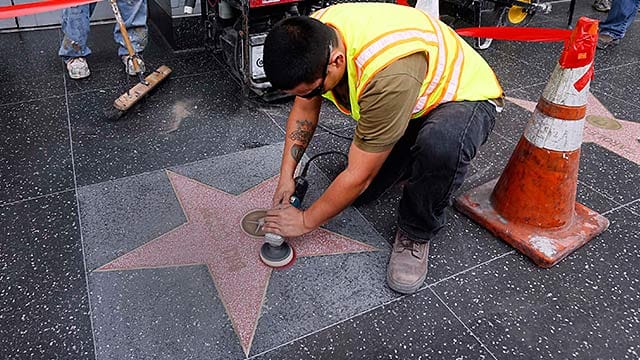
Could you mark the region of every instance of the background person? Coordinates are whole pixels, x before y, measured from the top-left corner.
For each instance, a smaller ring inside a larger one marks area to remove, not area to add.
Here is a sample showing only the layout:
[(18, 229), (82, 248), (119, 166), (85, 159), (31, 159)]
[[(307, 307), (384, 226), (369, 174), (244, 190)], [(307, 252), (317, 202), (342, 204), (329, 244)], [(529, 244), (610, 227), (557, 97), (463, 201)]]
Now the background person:
[[(97, 3), (93, 3), (62, 9), (62, 29), (64, 36), (58, 54), (64, 59), (70, 78), (79, 79), (88, 77), (90, 72), (86, 57), (91, 54), (91, 50), (87, 45), (87, 41), (90, 31), (90, 19)], [(147, 14), (147, 0), (119, 0), (118, 7), (123, 19), (132, 44), (136, 53), (141, 54), (148, 42)], [(114, 40), (119, 45), (118, 54), (125, 65), (125, 71), (130, 75), (136, 75), (131, 58), (129, 56), (117, 22), (114, 29)], [(144, 71), (144, 62), (138, 58), (139, 67)]]

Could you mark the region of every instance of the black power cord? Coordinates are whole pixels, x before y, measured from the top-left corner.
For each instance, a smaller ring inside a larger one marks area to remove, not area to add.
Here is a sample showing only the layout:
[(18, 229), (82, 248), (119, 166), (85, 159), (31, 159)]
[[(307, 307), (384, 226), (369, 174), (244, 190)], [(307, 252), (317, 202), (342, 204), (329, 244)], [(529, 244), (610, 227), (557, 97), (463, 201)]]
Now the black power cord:
[[(348, 157), (345, 153), (338, 151), (325, 151), (317, 154), (309, 158), (300, 174), (294, 179), (295, 185), (295, 189), (293, 194), (290, 199), (290, 203), (295, 207), (300, 208), (303, 198), (307, 191), (308, 187), (308, 182), (306, 178), (310, 165), (313, 161), (322, 156), (329, 155), (338, 155), (342, 156), (345, 160), (345, 162), (348, 162)], [(343, 139), (352, 140), (350, 137), (346, 137), (318, 124), (322, 129), (333, 135)]]
[(306, 179), (306, 175), (311, 162), (321, 156), (328, 155), (340, 155), (345, 158), (346, 162), (348, 159), (347, 155), (341, 152), (337, 151), (328, 151), (320, 153), (319, 153), (311, 157), (306, 163), (300, 175), (299, 176)]
[(328, 151), (326, 152), (318, 153), (310, 158), (306, 163), (302, 170), (301, 174), (294, 179), (295, 185), (295, 189), (292, 195), (289, 200), (290, 204), (297, 208), (301, 208), (301, 204), (304, 197), (307, 191), (309, 185), (306, 177), (309, 167), (312, 161), (322, 156), (327, 155), (340, 155), (344, 157), (348, 161), (347, 155), (341, 152), (337, 151)]

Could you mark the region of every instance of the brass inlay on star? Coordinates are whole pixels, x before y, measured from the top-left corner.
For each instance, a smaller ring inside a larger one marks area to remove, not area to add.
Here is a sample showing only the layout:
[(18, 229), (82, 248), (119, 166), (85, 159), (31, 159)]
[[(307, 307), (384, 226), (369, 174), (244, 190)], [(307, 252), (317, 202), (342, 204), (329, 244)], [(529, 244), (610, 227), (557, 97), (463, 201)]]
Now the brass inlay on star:
[(616, 119), (609, 117), (597, 115), (587, 115), (586, 118), (587, 122), (594, 126), (605, 129), (613, 130), (617, 130), (623, 127)]
[(249, 236), (254, 237), (264, 237), (265, 233), (262, 228), (264, 224), (264, 219), (266, 216), (266, 210), (262, 209), (255, 209), (246, 214), (242, 219), (240, 225), (243, 232)]

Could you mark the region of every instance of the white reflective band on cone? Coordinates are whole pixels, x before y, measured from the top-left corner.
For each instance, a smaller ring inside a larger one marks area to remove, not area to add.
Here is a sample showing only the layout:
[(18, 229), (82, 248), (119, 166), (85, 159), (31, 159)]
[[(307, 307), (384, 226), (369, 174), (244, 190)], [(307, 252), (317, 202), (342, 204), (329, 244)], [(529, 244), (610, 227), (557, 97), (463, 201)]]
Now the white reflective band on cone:
[(551, 117), (545, 115), (536, 110), (529, 121), (524, 131), (524, 135), (527, 140), (539, 148), (558, 151), (573, 151), (579, 149), (582, 143), (584, 120), (561, 120)]
[(557, 64), (542, 94), (542, 97), (551, 103), (570, 106), (581, 106), (586, 104), (589, 91), (589, 83), (579, 92), (573, 85), (585, 75), (593, 64), (578, 68), (566, 69)]

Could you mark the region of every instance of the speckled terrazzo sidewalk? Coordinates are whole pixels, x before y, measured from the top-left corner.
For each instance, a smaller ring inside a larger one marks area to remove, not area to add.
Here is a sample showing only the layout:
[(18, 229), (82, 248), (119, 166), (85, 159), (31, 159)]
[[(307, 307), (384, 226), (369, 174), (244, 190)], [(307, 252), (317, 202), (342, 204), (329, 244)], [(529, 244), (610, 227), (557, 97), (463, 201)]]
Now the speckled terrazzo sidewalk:
[[(577, 200), (610, 219), (609, 229), (551, 269), (539, 269), (526, 258), (452, 208), (445, 233), (431, 244), (429, 271), (424, 287), (416, 294), (403, 297), (386, 287), (385, 275), (400, 191), (394, 187), (373, 203), (347, 209), (322, 229), (297, 241), (298, 258), (292, 267), (272, 272), (259, 262), (256, 251), (261, 241), (242, 232), (239, 223), (248, 210), (267, 207), (278, 170), (288, 103), (265, 105), (245, 93), (210, 52), (172, 53), (153, 31), (145, 56), (149, 69), (165, 63), (175, 71), (169, 80), (122, 122), (104, 122), (102, 107), (126, 88), (111, 37), (111, 24), (92, 27), (91, 78), (81, 81), (70, 80), (56, 54), (61, 35), (58, 29), (0, 34), (0, 308), (0, 359), (459, 359), (640, 359), (640, 190), (640, 22), (637, 18), (620, 46), (597, 53), (580, 164)], [(475, 160), (460, 193), (499, 177), (560, 54), (561, 45), (496, 42), (481, 53), (495, 69), (509, 100), (491, 136)], [(326, 157), (311, 167), (310, 188), (305, 204), (319, 196), (344, 165), (339, 157)], [(313, 139), (308, 156), (327, 150), (347, 151), (349, 142), (320, 129)], [(355, 124), (326, 104), (320, 122), (333, 131), (349, 136)], [(567, 3), (556, 3), (550, 15), (536, 17), (530, 26), (563, 27), (568, 7)], [(577, 3), (577, 14), (603, 19), (587, 2)]]

